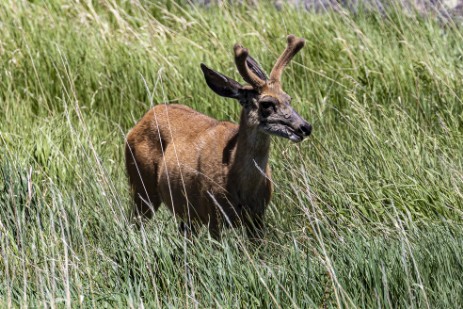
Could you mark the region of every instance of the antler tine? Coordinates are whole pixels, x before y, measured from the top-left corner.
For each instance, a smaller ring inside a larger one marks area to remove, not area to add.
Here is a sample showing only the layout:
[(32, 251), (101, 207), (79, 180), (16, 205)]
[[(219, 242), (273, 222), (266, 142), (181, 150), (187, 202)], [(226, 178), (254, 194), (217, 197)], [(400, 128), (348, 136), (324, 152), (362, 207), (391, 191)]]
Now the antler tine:
[(240, 74), (246, 82), (250, 84), (256, 88), (260, 88), (265, 85), (265, 81), (256, 75), (247, 65), (246, 60), (249, 54), (247, 49), (236, 43), (234, 47), (235, 58), (235, 62), (237, 67)]
[(275, 82), (280, 82), (281, 76), (283, 70), (295, 55), (301, 50), (305, 43), (305, 40), (302, 38), (298, 38), (290, 33), (287, 38), (287, 47), (278, 59), (275, 64), (270, 74), (270, 79)]

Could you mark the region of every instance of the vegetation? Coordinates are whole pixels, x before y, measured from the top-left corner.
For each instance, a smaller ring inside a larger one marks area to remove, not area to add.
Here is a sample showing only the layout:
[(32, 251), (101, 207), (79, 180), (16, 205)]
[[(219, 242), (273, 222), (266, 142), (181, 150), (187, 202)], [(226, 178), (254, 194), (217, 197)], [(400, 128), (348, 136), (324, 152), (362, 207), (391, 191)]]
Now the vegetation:
[[(26, 1), (6, 0), (0, 8), (0, 307), (16, 306), (119, 307), (348, 307), (457, 308), (463, 306), (463, 83), (462, 30), (450, 23), (444, 26), (435, 21), (391, 10), (386, 14), (345, 12), (316, 14), (285, 7), (280, 12), (264, 3), (252, 7), (238, 6), (195, 7), (170, 1)], [(201, 62), (240, 81), (232, 56), (233, 43), (241, 41), (268, 71), (283, 48), (288, 32), (306, 38), (306, 46), (283, 74), (283, 83), (297, 110), (314, 125), (313, 135), (301, 145), (274, 138), (271, 160), (276, 191), (267, 216), (268, 232), (261, 244), (250, 244), (240, 229), (228, 230), (220, 242), (212, 240), (204, 229), (193, 242), (179, 235), (173, 217), (164, 209), (140, 232), (128, 222), (129, 192), (124, 166), (123, 150), (125, 134), (150, 107), (161, 102), (180, 102), (218, 119), (238, 121), (239, 104), (216, 96), (205, 84), (199, 66)]]

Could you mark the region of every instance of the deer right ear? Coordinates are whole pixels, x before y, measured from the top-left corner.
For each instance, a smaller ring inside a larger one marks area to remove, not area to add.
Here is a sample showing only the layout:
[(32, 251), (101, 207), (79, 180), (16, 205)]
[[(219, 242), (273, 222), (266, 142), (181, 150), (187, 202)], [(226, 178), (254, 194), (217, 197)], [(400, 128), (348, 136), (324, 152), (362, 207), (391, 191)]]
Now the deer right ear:
[(201, 68), (203, 72), (207, 85), (216, 93), (221, 96), (230, 98), (239, 99), (243, 92), (243, 86), (236, 81), (228, 77), (209, 68), (201, 62)]

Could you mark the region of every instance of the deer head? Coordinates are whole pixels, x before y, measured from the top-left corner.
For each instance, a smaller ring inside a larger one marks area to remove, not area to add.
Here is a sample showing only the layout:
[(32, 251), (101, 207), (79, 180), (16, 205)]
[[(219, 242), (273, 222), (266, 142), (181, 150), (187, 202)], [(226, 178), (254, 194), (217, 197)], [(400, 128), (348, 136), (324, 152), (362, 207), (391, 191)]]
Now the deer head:
[(304, 46), (304, 39), (289, 35), (287, 38), (287, 47), (276, 62), (270, 74), (270, 79), (249, 54), (247, 50), (237, 43), (234, 47), (235, 62), (240, 74), (248, 84), (242, 85), (236, 81), (201, 64), (201, 67), (208, 85), (214, 92), (222, 96), (237, 99), (243, 107), (246, 118), (246, 124), (252, 127), (256, 127), (262, 132), (287, 138), (294, 142), (299, 142), (311, 134), (312, 126), (300, 116), (291, 106), (291, 97), (281, 89), (281, 75), (284, 69), (297, 52)]

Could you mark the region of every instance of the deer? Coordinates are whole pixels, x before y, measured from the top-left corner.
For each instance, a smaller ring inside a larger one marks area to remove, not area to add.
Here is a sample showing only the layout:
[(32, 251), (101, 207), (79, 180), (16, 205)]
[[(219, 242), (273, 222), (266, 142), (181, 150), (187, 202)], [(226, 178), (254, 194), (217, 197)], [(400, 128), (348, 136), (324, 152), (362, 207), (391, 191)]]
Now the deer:
[(305, 44), (305, 40), (290, 34), (287, 38), (287, 46), (274, 65), (269, 76), (249, 54), (248, 50), (239, 44), (234, 45), (234, 60), (239, 73), (247, 84), (242, 84), (201, 64), (202, 73), (209, 88), (220, 96), (237, 100), (242, 105), (239, 124), (213, 119), (185, 105), (177, 104), (159, 104), (150, 109), (127, 134), (125, 151), (126, 165), (133, 201), (131, 216), (136, 223), (151, 219), (163, 202), (179, 220), (179, 230), (195, 231), (196, 226), (206, 225), (214, 238), (220, 238), (221, 231), (226, 227), (244, 226), (250, 239), (261, 239), (264, 232), (264, 216), (271, 199), (273, 188), (269, 163), (269, 154), (272, 135), (282, 137), (296, 143), (300, 142), (311, 134), (312, 126), (291, 107), (291, 97), (282, 90), (281, 76), (284, 69)]

